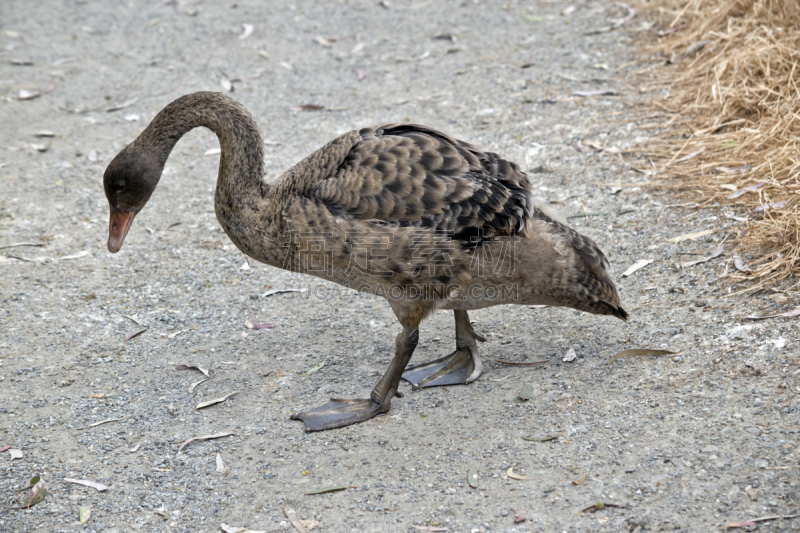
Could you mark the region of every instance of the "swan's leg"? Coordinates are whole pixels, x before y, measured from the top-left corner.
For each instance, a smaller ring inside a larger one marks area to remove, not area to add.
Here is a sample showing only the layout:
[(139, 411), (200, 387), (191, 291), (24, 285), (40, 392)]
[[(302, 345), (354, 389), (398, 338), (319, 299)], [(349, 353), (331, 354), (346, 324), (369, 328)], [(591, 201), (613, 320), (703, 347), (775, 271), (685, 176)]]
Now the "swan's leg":
[(379, 414), (389, 412), (391, 399), (396, 394), (401, 376), (410, 359), (417, 344), (419, 335), (418, 327), (404, 327), (403, 331), (396, 337), (396, 353), (386, 372), (372, 392), (369, 399), (332, 399), (327, 403), (310, 411), (291, 415), (291, 419), (302, 420), (306, 425), (305, 431), (311, 432), (343, 427), (368, 420)]
[(448, 355), (430, 362), (408, 368), (401, 377), (410, 383), (414, 389), (461, 384), (468, 384), (477, 379), (482, 373), (482, 364), (478, 352), (476, 340), (485, 342), (485, 338), (475, 333), (470, 323), (467, 311), (463, 310), (455, 310), (456, 340), (456, 350)]

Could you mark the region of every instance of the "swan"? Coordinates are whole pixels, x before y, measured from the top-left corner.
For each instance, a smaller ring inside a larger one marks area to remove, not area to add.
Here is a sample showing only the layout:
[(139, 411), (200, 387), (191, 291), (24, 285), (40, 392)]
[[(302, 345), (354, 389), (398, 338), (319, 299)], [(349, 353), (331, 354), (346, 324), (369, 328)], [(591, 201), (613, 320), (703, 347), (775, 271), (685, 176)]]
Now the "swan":
[[(379, 295), (387, 299), (402, 329), (395, 339), (395, 354), (388, 368), (367, 399), (333, 399), (321, 406), (291, 416), (304, 422), (306, 431), (319, 431), (363, 422), (388, 411), (402, 378), (417, 388), (470, 383), (483, 373), (476, 341), (486, 340), (471, 327), (468, 311), (502, 304), (562, 306), (628, 320), (615, 286), (607, 271), (608, 262), (598, 245), (570, 227), (560, 215), (532, 196), (530, 181), (517, 165), (428, 127), (412, 124), (390, 124), (350, 131), (330, 141), (268, 184), (263, 175), (264, 146), (257, 122), (240, 103), (222, 93), (198, 92), (177, 98), (161, 110), (137, 138), (118, 153), (105, 170), (102, 182), (110, 208), (108, 251), (119, 252), (135, 217), (141, 212), (159, 182), (166, 161), (178, 140), (195, 127), (206, 127), (216, 134), (222, 148), (214, 199), (216, 217), (231, 241), (246, 255), (268, 265), (316, 276), (354, 289)], [(438, 309), (454, 311), (456, 349), (450, 354), (430, 362), (408, 367), (419, 338), (419, 323)]]

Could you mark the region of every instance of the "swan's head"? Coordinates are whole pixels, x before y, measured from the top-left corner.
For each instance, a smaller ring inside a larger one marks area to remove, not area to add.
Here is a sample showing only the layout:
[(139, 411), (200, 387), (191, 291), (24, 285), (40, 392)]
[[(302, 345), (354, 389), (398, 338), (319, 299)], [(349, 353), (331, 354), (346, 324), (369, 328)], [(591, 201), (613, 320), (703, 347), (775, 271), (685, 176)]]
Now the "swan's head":
[(133, 144), (128, 146), (119, 153), (106, 168), (103, 179), (105, 192), (110, 208), (109, 237), (107, 244), (108, 250), (113, 253), (117, 252), (121, 247), (128, 232), (135, 215), (144, 207), (158, 183), (164, 166), (156, 158), (135, 148)]

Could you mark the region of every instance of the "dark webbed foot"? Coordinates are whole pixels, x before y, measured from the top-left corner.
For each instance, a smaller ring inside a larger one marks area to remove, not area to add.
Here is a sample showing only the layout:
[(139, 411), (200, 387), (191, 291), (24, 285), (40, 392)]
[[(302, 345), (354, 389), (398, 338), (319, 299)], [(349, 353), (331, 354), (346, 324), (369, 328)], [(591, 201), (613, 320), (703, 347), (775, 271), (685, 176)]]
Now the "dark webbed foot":
[(418, 328), (405, 328), (396, 338), (396, 353), (386, 372), (379, 382), (372, 391), (370, 399), (332, 399), (327, 403), (308, 411), (291, 415), (291, 419), (304, 421), (306, 432), (319, 431), (343, 427), (369, 420), (379, 414), (389, 412), (391, 398), (396, 395), (401, 375), (408, 363), (418, 342)]
[(385, 406), (370, 399), (332, 399), (327, 403), (306, 412), (293, 414), (290, 418), (296, 420), (302, 420), (306, 426), (305, 430), (309, 432), (318, 431), (343, 427), (368, 420), (379, 414), (389, 412), (390, 406), (388, 401)]
[(410, 383), (414, 389), (462, 384), (467, 384), (477, 379), (482, 373), (482, 365), (475, 340), (486, 341), (483, 337), (474, 332), (470, 324), (467, 312), (462, 310), (454, 310), (456, 326), (456, 343), (457, 349), (449, 355), (432, 361), (408, 368), (401, 377)]

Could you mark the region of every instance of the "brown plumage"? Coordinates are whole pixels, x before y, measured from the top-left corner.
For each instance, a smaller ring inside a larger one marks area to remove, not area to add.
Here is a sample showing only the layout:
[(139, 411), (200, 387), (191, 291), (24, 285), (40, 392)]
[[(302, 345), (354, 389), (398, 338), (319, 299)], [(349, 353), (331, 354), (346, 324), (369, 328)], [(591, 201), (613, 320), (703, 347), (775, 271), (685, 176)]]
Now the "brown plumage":
[[(222, 149), (215, 201), (217, 218), (232, 241), (249, 257), (277, 267), (302, 272), (386, 297), (404, 329), (398, 337), (396, 358), (368, 401), (333, 400), (324, 406), (295, 416), (304, 420), (308, 430), (328, 429), (362, 421), (387, 410), (401, 376), (419, 387), (471, 382), (482, 373), (475, 340), (483, 340), (470, 326), (466, 311), (506, 303), (562, 306), (628, 319), (606, 269), (609, 264), (596, 243), (567, 226), (566, 221), (532, 196), (530, 181), (517, 165), (430, 128), (411, 124), (393, 124), (344, 133), (307, 157), (273, 183), (263, 182), (263, 143), (256, 123), (242, 105), (219, 93), (195, 93), (177, 99), (160, 112), (144, 132), (110, 163), (103, 180), (111, 211), (109, 250), (118, 251), (133, 219), (157, 185), (164, 163), (177, 140), (193, 127), (206, 126), (218, 135)], [(455, 311), (457, 350), (450, 356), (405, 370), (417, 340), (419, 322), (438, 308)]]

